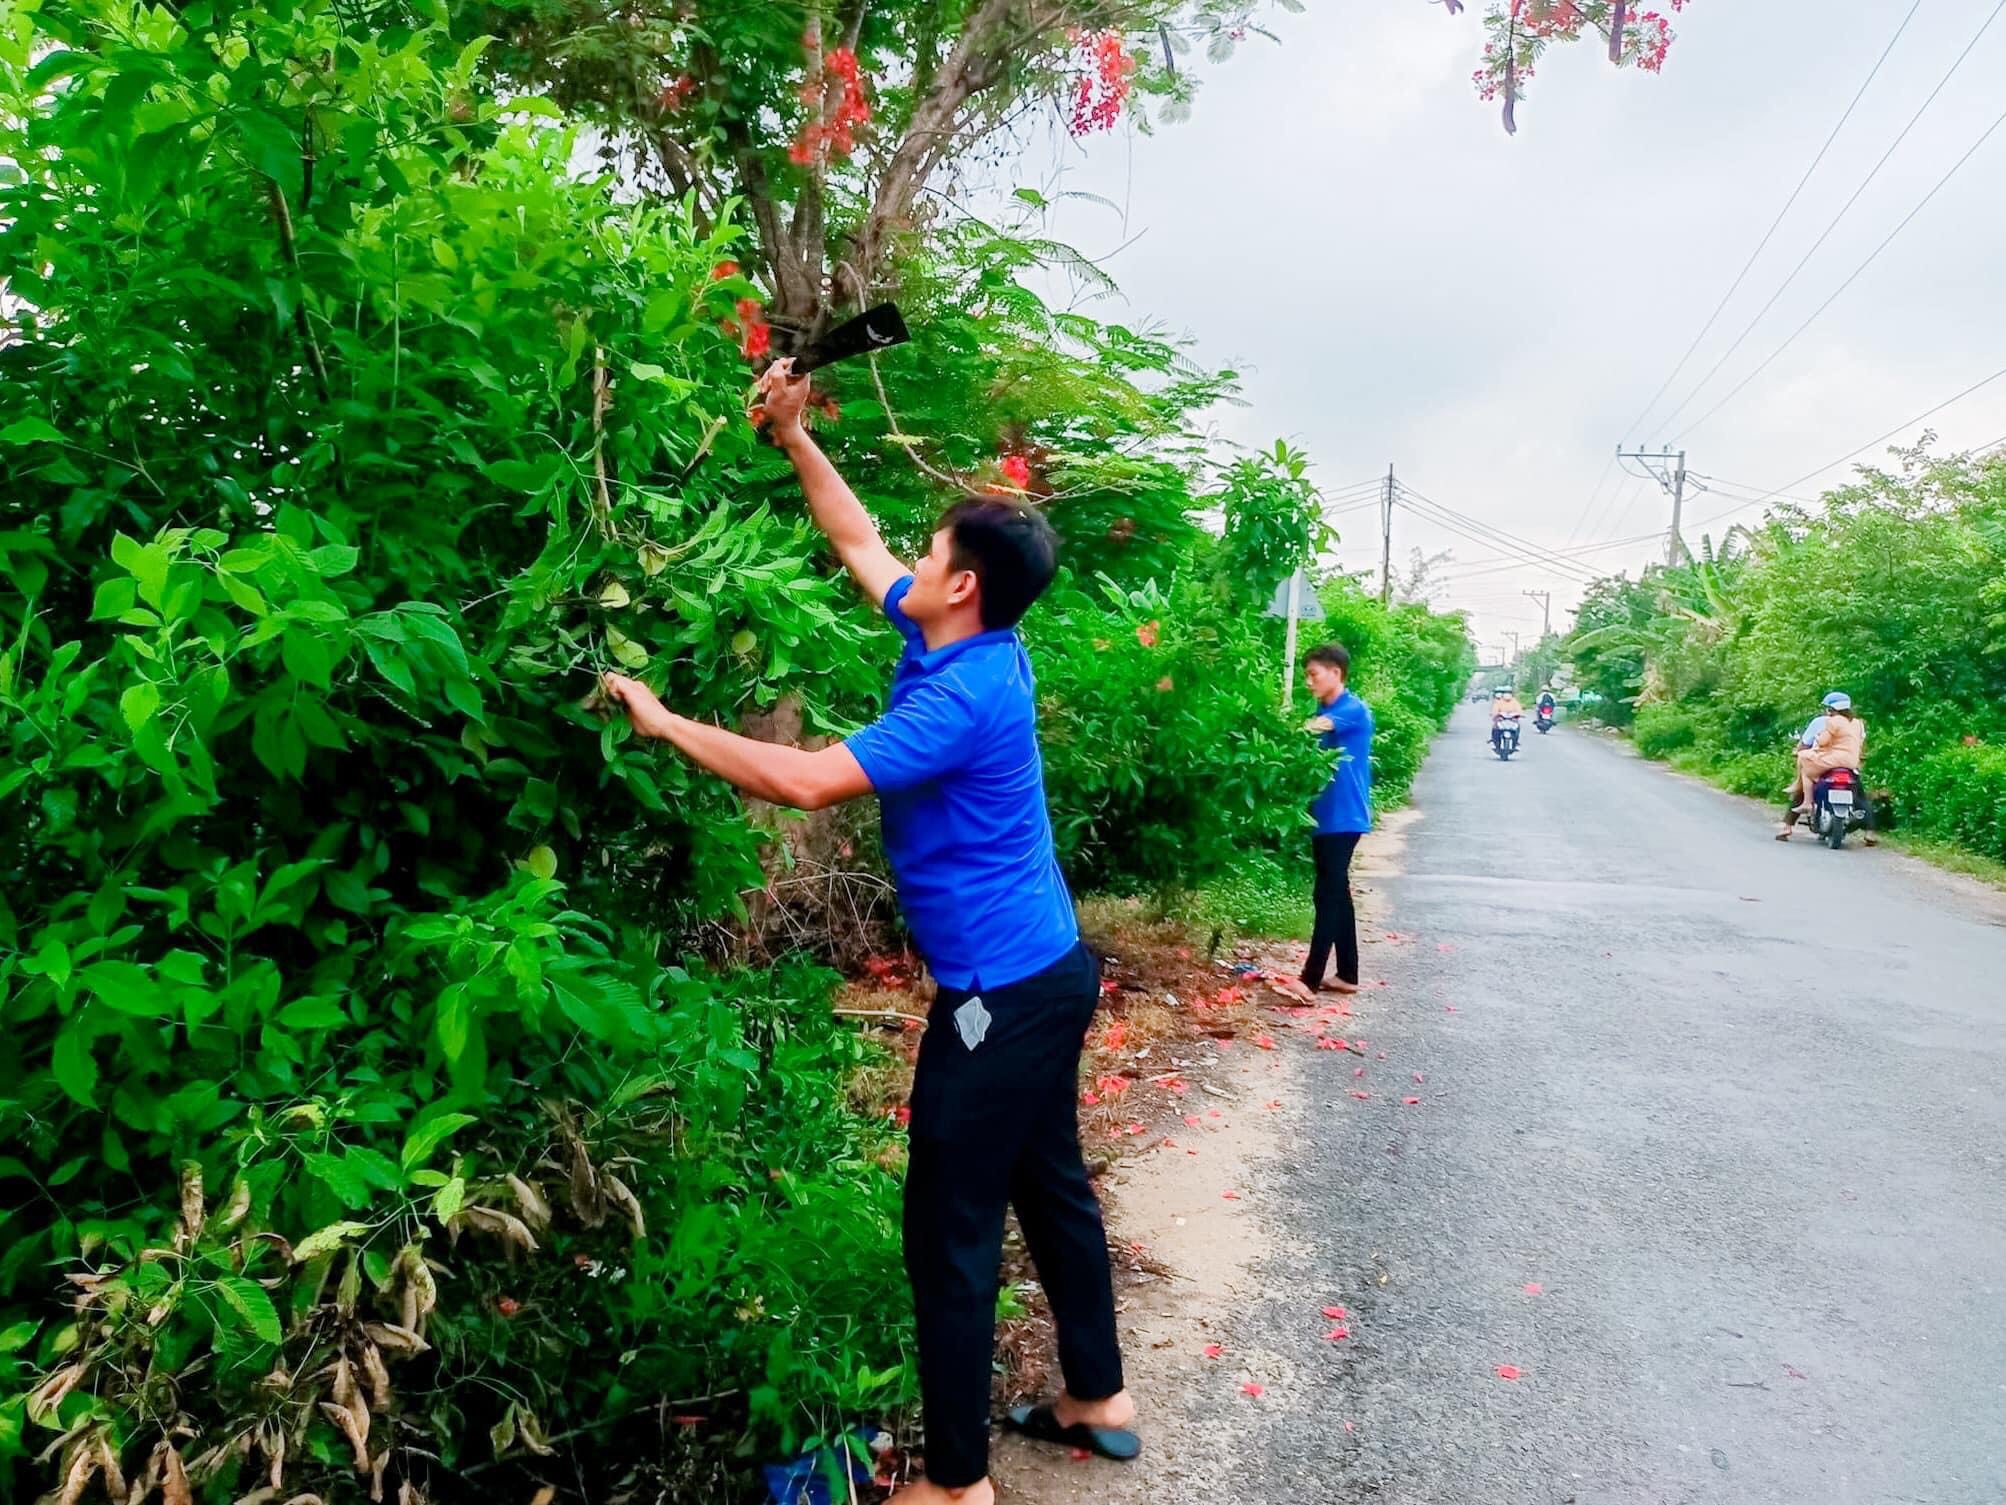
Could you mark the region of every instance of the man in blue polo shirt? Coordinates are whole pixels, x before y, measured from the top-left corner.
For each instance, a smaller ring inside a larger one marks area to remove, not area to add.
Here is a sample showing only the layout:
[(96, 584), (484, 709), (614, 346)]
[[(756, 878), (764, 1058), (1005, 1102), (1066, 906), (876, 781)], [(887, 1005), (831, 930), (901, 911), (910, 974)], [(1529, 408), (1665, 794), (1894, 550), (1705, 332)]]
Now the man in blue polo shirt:
[(1131, 1459), (1140, 1450), (1123, 1381), (1105, 1231), (1077, 1140), (1078, 1059), (1099, 995), (1099, 964), (1080, 939), (1071, 898), (1055, 859), (1036, 734), (1033, 673), (1014, 626), (1055, 574), (1057, 541), (1043, 516), (1000, 496), (963, 498), (943, 515), (927, 555), (909, 570), (889, 553), (873, 521), (801, 424), (809, 386), (780, 361), (759, 384), (772, 436), (796, 467), (813, 516), (854, 578), (904, 639), (885, 716), (844, 742), (816, 752), (767, 744), (673, 714), (639, 681), (608, 674), (605, 685), (640, 734), (662, 739), (751, 795), (810, 810), (876, 792), (880, 800), (885, 844), (907, 922), (938, 983), (913, 1087), (903, 1233), (917, 1320), (927, 1476), (896, 1493), (908, 1505), (950, 1500), (989, 1505), (988, 1434), (995, 1312), (1006, 1207), (1014, 1206), (1054, 1314), (1065, 1392), (1051, 1405), (1016, 1409), (1010, 1424), (1036, 1439)]
[[(1359, 983), (1359, 947), (1349, 868), (1359, 840), (1371, 827), (1370, 754), (1374, 725), (1370, 707), (1348, 687), (1350, 655), (1342, 645), (1330, 642), (1307, 654), (1305, 676), (1322, 709), (1306, 728), (1318, 736), (1320, 745), (1339, 754), (1330, 781), (1311, 804), (1315, 869), (1314, 928), (1301, 982), (1307, 993), (1323, 989), (1355, 994)], [(1325, 980), (1333, 949), (1336, 954), (1336, 979)]]

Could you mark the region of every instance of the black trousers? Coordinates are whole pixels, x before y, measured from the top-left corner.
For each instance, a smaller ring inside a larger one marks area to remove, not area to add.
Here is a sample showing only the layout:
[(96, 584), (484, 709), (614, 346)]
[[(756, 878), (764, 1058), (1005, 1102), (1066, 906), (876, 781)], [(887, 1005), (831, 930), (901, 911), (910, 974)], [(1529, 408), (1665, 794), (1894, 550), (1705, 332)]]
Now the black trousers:
[(1309, 954), (1301, 980), (1313, 990), (1324, 982), (1332, 948), (1336, 951), (1337, 976), (1342, 981), (1355, 984), (1359, 981), (1359, 947), (1349, 868), (1362, 833), (1317, 834), (1313, 839), (1315, 870), (1314, 925)]
[(987, 1476), (994, 1331), (1006, 1207), (1013, 1205), (1054, 1316), (1065, 1388), (1077, 1399), (1103, 1399), (1123, 1389), (1109, 1256), (1100, 1208), (1084, 1168), (1078, 1134), (1078, 1060), (1099, 995), (1100, 965), (1083, 944), (1053, 967), (1019, 983), (975, 994), (944, 987), (937, 993), (919, 1055), (912, 1100), (904, 1217), (905, 1258), (915, 1298), (927, 1477), (944, 1488), (962, 1488)]

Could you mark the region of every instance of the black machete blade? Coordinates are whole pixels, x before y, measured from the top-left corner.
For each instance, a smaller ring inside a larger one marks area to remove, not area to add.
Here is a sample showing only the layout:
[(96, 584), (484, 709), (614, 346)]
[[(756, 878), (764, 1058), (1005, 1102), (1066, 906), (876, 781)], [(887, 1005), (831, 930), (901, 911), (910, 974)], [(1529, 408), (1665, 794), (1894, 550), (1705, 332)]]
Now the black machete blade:
[(872, 308), (807, 343), (792, 356), (795, 374), (804, 374), (844, 359), (906, 343), (911, 336), (896, 304), (886, 303)]

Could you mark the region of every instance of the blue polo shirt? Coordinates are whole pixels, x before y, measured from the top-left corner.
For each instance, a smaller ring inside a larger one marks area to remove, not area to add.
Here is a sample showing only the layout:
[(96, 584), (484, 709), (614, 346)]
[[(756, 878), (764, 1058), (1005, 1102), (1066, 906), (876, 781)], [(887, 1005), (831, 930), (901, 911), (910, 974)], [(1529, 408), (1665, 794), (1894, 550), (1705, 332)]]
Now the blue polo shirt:
[(1320, 710), (1333, 724), (1332, 731), (1319, 735), (1319, 746), (1343, 753), (1327, 786), (1311, 804), (1311, 813), (1318, 834), (1364, 833), (1371, 829), (1370, 780), (1370, 750), (1374, 727), (1373, 716), (1365, 701), (1347, 689)]
[(1080, 939), (1073, 903), (1056, 860), (1036, 736), (1035, 683), (1028, 657), (1014, 629), (991, 630), (929, 652), (919, 629), (900, 608), (913, 580), (907, 575), (888, 590), (883, 610), (905, 640), (884, 716), (846, 741), (880, 799), (884, 843), (908, 925), (936, 978), (947, 987), (971, 991), (1000, 987), (1034, 975), (1064, 958)]

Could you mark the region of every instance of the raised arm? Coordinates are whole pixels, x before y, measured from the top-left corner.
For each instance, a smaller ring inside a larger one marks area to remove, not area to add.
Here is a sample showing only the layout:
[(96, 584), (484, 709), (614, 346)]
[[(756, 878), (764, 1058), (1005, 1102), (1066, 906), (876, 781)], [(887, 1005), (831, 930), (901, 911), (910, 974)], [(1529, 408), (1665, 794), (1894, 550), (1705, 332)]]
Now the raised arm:
[(881, 604), (892, 585), (911, 571), (890, 553), (870, 515), (803, 426), (802, 416), (809, 394), (808, 378), (791, 376), (791, 361), (776, 361), (760, 379), (762, 399), (774, 439), (796, 468), (814, 521), (832, 543), (841, 561), (873, 604)]

